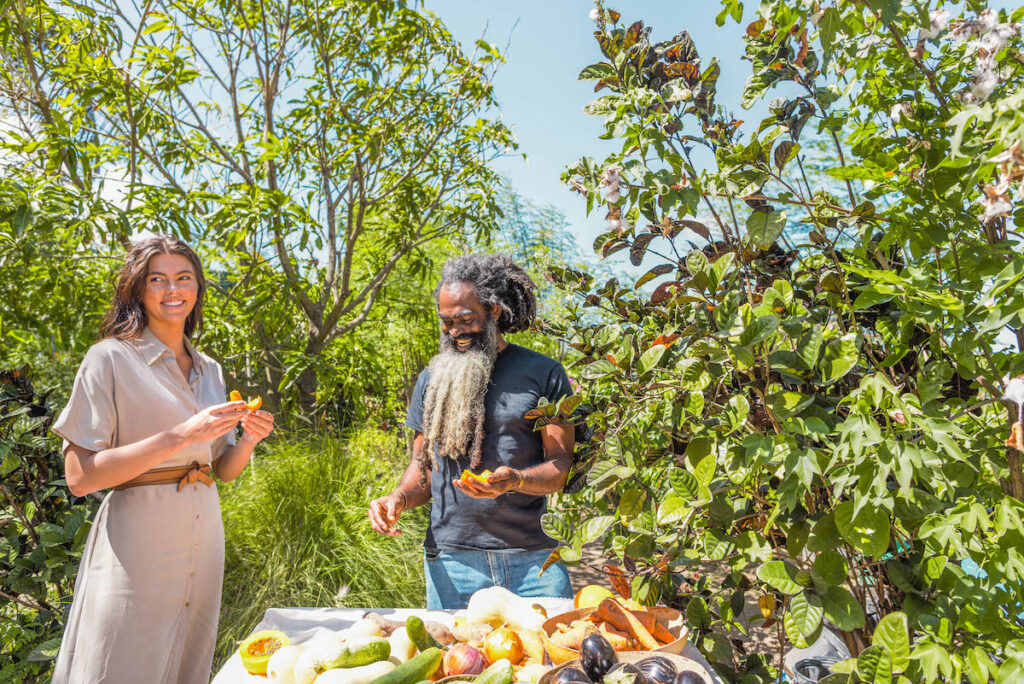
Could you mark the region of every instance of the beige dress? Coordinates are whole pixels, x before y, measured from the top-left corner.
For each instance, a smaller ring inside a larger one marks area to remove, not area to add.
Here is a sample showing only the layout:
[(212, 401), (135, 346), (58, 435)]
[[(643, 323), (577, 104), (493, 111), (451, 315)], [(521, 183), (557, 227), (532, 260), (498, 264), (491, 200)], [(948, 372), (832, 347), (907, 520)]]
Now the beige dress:
[[(216, 487), (196, 482), (178, 491), (176, 484), (141, 486), (108, 493), (99, 509), (85, 544), (70, 611), (52, 679), (55, 684), (209, 683), (217, 627), (224, 563), (224, 536)], [(76, 377), (71, 397), (52, 429), (66, 441), (93, 451), (131, 444), (182, 423), (205, 407), (226, 401), (223, 374), (218, 364), (186, 344), (194, 365), (187, 381), (177, 364), (173, 352), (147, 328), (137, 341), (103, 340), (88, 350)], [(209, 463), (234, 442), (233, 432), (214, 442), (186, 448), (158, 467)]]

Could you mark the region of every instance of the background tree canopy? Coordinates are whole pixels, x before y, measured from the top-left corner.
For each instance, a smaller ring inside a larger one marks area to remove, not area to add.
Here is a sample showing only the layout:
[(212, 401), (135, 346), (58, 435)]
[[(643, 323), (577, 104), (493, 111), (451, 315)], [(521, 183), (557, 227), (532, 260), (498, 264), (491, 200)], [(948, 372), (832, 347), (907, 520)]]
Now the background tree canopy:
[[(220, 641), (222, 657), (264, 609), (284, 602), (413, 601), (388, 583), (419, 563), (415, 545), (382, 551), (354, 499), (388, 487), (405, 460), (400, 425), (410, 385), (437, 345), (432, 287), (443, 259), (469, 249), (505, 250), (531, 266), (544, 300), (542, 328), (516, 340), (571, 362), (595, 438), (580, 448), (574, 479), (543, 522), (564, 562), (579, 562), (586, 543), (600, 543), (638, 600), (682, 607), (696, 644), (729, 682), (776, 679), (783, 650), (813, 644), (827, 628), (841, 634), (854, 657), (838, 665), (832, 682), (1017, 681), (1024, 670), (1024, 480), (1019, 453), (1003, 444), (1015, 408), (1001, 401), (1008, 379), (1024, 372), (1024, 258), (1018, 225), (1024, 220), (1024, 64), (1017, 9), (1011, 17), (977, 2), (948, 6), (886, 0), (761, 2), (745, 27), (746, 108), (770, 100), (767, 119), (745, 124), (715, 103), (720, 67), (682, 30), (666, 41), (652, 41), (650, 28), (597, 3), (594, 59), (579, 75), (600, 93), (586, 111), (603, 119), (612, 154), (571, 164), (563, 179), (609, 227), (593, 244), (600, 263), (579, 252), (561, 214), (518, 195), (493, 172), (490, 161), (516, 144), (497, 114), (489, 79), (503, 58), (486, 42), (467, 55), (436, 17), (417, 5), (395, 1), (125, 3), (20, 0), (0, 11), (0, 269), (0, 370), (30, 364), (37, 389), (19, 372), (0, 377), (0, 472), (3, 476), (0, 553), (4, 677), (45, 677), (46, 665), (25, 658), (52, 656), (94, 500), (72, 499), (60, 477), (59, 443), (46, 431), (86, 348), (94, 342), (122, 250), (138, 230), (179, 233), (197, 247), (208, 267), (212, 287), (202, 348), (223, 363), (232, 388), (263, 396), (287, 425), (269, 452), (277, 459), (223, 488), (229, 567)], [(738, 637), (759, 632), (777, 635), (779, 652), (749, 653)], [(393, 559), (383, 575), (367, 580), (352, 559)], [(742, 3), (723, 0), (719, 23), (744, 19)], [(606, 259), (629, 254), (632, 275)], [(274, 497), (292, 503), (268, 515)]]

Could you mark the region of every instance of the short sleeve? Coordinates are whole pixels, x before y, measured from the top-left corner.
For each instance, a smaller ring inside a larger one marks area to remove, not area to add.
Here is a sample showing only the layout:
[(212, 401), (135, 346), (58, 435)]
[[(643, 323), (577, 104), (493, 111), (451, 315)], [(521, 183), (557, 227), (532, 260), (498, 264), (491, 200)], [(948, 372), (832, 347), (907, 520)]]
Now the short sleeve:
[[(218, 460), (225, 452), (236, 444), (236, 430), (232, 430), (214, 440), (211, 444), (211, 460)], [(218, 403), (222, 403), (228, 401), (226, 387), (226, 383), (223, 377), (223, 371), (220, 365), (208, 358), (204, 358), (204, 363), (208, 364), (216, 369), (215, 376), (217, 385), (215, 393), (218, 398)]]
[(411, 398), (406, 417), (405, 426), (418, 432), (423, 432), (423, 428), (422, 424), (424, 411), (424, 401), (427, 385), (429, 381), (429, 374), (426, 368), (420, 373)]
[(95, 452), (110, 448), (114, 445), (117, 428), (117, 417), (114, 400), (114, 382), (113, 361), (106, 343), (102, 342), (89, 349), (77, 373), (69, 401), (51, 428), (54, 432), (65, 440), (65, 445), (72, 443), (81, 448)]
[(556, 364), (552, 368), (549, 374), (544, 396), (552, 403), (555, 403), (561, 399), (574, 393), (564, 367), (560, 364)]

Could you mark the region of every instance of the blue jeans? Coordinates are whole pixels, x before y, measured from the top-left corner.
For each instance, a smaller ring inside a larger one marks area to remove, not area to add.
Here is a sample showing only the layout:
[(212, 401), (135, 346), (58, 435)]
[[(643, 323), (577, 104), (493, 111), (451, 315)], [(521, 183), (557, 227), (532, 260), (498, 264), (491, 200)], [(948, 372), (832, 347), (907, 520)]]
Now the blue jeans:
[(427, 609), (454, 609), (465, 608), (471, 595), (477, 590), (492, 586), (503, 586), (518, 595), (528, 597), (548, 597), (571, 598), (573, 594), (567, 570), (563, 564), (553, 563), (542, 575), (538, 573), (552, 550), (500, 552), (461, 549), (457, 550), (426, 551), (425, 560)]

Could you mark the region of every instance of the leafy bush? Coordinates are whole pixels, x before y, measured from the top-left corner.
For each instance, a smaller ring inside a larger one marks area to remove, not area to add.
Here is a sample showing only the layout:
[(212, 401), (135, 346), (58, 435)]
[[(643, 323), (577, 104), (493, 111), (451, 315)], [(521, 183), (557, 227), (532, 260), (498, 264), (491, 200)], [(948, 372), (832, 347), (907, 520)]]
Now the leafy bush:
[(48, 674), (62, 634), (65, 615), (82, 549), (97, 502), (89, 499), (72, 497), (64, 482), (60, 441), (49, 432), (53, 414), (46, 397), (37, 395), (24, 369), (0, 371), (0, 495), (0, 596), (0, 681), (43, 681)]
[(367, 517), (367, 502), (395, 486), (407, 462), (404, 443), (393, 434), (367, 427), (345, 438), (284, 436), (258, 452), (257, 460), (234, 482), (219, 485), (226, 538), (226, 568), (216, 662), (222, 663), (259, 621), (267, 608), (288, 606), (417, 607), (424, 605), (422, 541), (426, 525), (425, 508), (402, 515), (403, 537), (387, 538), (372, 532)]
[[(725, 634), (778, 623), (792, 647), (815, 643), (827, 623), (842, 634), (855, 657), (837, 666), (835, 681), (1019, 681), (1024, 664), (1022, 524), (1024, 487), (1018, 454), (1002, 445), (1009, 423), (999, 400), (1007, 377), (1024, 371), (1024, 255), (1007, 219), (1024, 220), (1008, 193), (1023, 177), (1020, 31), (980, 3), (969, 1), (965, 17), (951, 21), (920, 3), (787, 3), (768, 0), (746, 31), (746, 56), (754, 67), (743, 98), (748, 107), (779, 85), (783, 93), (747, 140), (741, 138), (739, 122), (714, 104), (719, 65), (702, 62), (687, 32), (655, 44), (642, 22), (620, 27), (618, 13), (600, 8), (596, 39), (605, 59), (580, 73), (606, 91), (587, 110), (605, 118), (606, 136), (622, 141), (622, 149), (600, 162), (583, 158), (564, 177), (587, 198), (588, 209), (607, 208), (610, 229), (594, 245), (602, 256), (628, 248), (633, 265), (650, 267), (631, 287), (561, 267), (550, 274), (578, 297), (578, 324), (554, 329), (585, 357), (579, 366), (600, 449), (582, 465), (587, 484), (562, 511), (547, 515), (544, 528), (562, 541), (561, 558), (575, 562), (583, 544), (600, 538), (632, 578), (632, 591), (642, 602), (663, 599), (686, 610), (695, 641), (721, 673), (738, 682), (773, 678), (769, 654), (745, 655)], [(811, 185), (800, 144), (808, 139), (829, 141), (833, 151), (826, 172), (843, 190), (837, 195)], [(726, 571), (720, 586), (688, 573), (706, 561)], [(699, 145), (714, 153), (713, 168), (700, 172), (690, 154)], [(806, 243), (792, 244), (786, 227), (799, 221), (810, 227)], [(763, 614), (748, 622), (740, 615), (747, 598), (759, 598)], [(726, 0), (720, 20), (742, 17), (742, 5)], [(605, 315), (601, 324), (585, 323), (595, 309)]]

